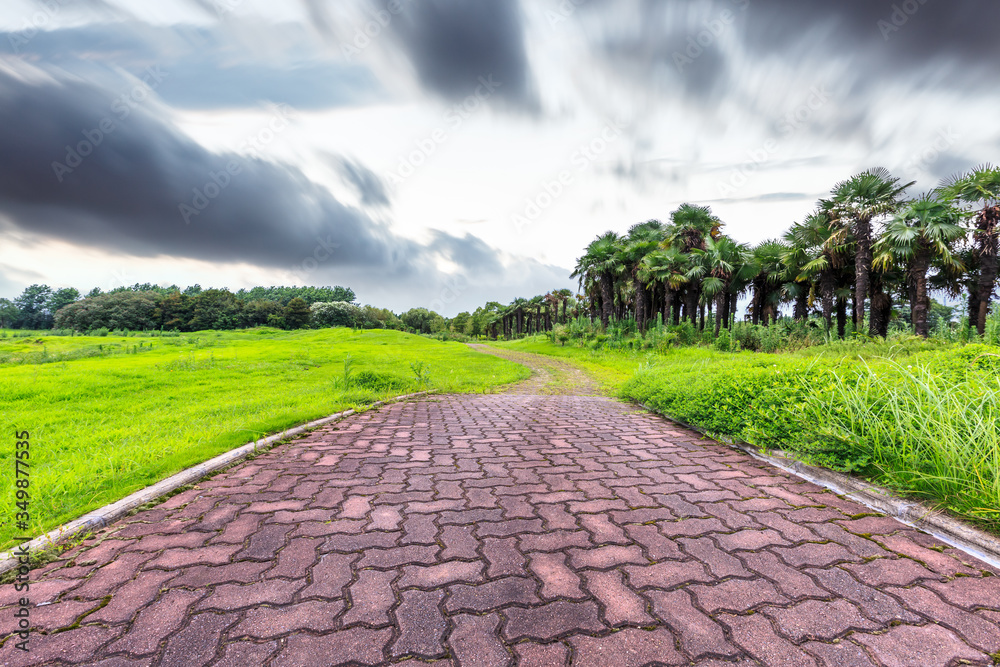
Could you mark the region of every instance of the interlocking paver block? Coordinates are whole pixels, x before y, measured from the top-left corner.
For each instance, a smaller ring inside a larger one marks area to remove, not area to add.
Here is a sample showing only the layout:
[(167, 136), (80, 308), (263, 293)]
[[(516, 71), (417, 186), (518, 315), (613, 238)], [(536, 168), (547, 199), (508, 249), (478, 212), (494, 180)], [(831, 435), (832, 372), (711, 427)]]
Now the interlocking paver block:
[(689, 593), (683, 589), (671, 592), (651, 591), (646, 594), (653, 603), (656, 615), (670, 627), (680, 638), (681, 646), (690, 656), (697, 658), (707, 655), (736, 656), (740, 653), (726, 638), (722, 627), (712, 619), (694, 607)]
[(886, 585), (907, 586), (922, 580), (942, 580), (941, 576), (929, 570), (913, 560), (906, 558), (879, 558), (870, 562), (862, 564), (847, 563), (841, 567), (850, 572), (863, 583), (879, 588)]
[(799, 645), (806, 639), (830, 641), (852, 630), (860, 631), (880, 629), (880, 625), (862, 616), (856, 606), (844, 600), (837, 600), (830, 602), (808, 600), (789, 608), (779, 609), (770, 609), (762, 612), (773, 618), (780, 633)]
[(475, 586), (456, 584), (449, 587), (450, 596), (445, 606), (450, 612), (464, 610), (480, 613), (497, 609), (513, 604), (528, 605), (540, 603), (540, 599), (535, 592), (537, 584), (534, 580), (521, 577), (506, 577)]
[(663, 562), (648, 566), (629, 566), (625, 568), (630, 583), (633, 587), (640, 588), (652, 587), (666, 589), (673, 588), (683, 583), (698, 582), (713, 582), (713, 577), (708, 574), (703, 564), (696, 561), (688, 561), (686, 562)]
[(981, 652), (969, 646), (948, 629), (932, 624), (920, 627), (905, 625), (893, 627), (887, 633), (877, 635), (861, 634), (853, 635), (852, 640), (866, 647), (883, 667), (913, 667), (927, 665), (951, 665), (962, 659), (984, 665), (990, 663), (990, 658)]
[(234, 615), (205, 612), (194, 616), (184, 628), (169, 639), (164, 649), (162, 665), (182, 665), (194, 667), (210, 664), (219, 648), (223, 631), (237, 621), (237, 617)]
[(745, 612), (765, 603), (781, 604), (789, 601), (778, 592), (773, 585), (766, 581), (754, 580), (731, 579), (711, 586), (693, 585), (689, 589), (695, 596), (701, 607), (711, 614), (721, 610), (726, 610), (738, 612)]
[(333, 602), (308, 601), (283, 607), (262, 607), (249, 610), (242, 621), (228, 633), (232, 637), (248, 637), (262, 639), (277, 637), (287, 633), (307, 630), (320, 633), (336, 629), (337, 625), (336, 619), (344, 609), (345, 603), (341, 600)]
[(444, 526), (441, 532), (441, 541), (446, 545), (440, 556), (443, 560), (453, 559), (474, 559), (479, 557), (477, 550), (480, 542), (473, 536), (473, 527), (456, 525)]
[(548, 599), (562, 597), (579, 599), (587, 597), (581, 588), (581, 582), (579, 576), (566, 565), (566, 555), (562, 553), (532, 553), (530, 561), (530, 569), (542, 582), (541, 595)]
[(505, 637), (513, 642), (524, 638), (537, 639), (543, 641), (549, 640), (572, 633), (598, 632), (607, 628), (599, 619), (599, 608), (594, 602), (578, 602), (556, 601), (544, 605), (526, 609), (510, 608), (502, 612), (507, 620), (504, 630)]
[(413, 587), (428, 588), (442, 586), (454, 582), (463, 582), (474, 583), (482, 580), (483, 562), (449, 561), (441, 564), (427, 567), (410, 565), (403, 568), (403, 575), (397, 585), (401, 588)]
[(213, 592), (200, 603), (198, 609), (204, 609), (235, 610), (261, 604), (272, 604), (276, 605), (291, 603), (294, 594), (305, 585), (305, 580), (281, 580), (277, 579), (263, 581), (247, 585), (233, 584), (228, 584), (216, 587)]
[[(199, 483), (198, 488), (101, 531), (33, 574), (31, 594), (35, 627), (67, 631), (35, 636), (29, 660), (16, 654), (9, 641), (0, 650), (0, 665), (81, 664), (120, 667), (223, 665), (433, 664), (442, 667), (477, 665), (657, 664), (702, 667), (815, 664), (843, 666), (915, 662), (924, 667), (963, 659), (981, 665), (1000, 648), (1000, 577), (982, 576), (991, 568), (887, 517), (866, 516), (866, 509), (633, 407), (595, 396), (539, 396), (523, 393), (497, 396), (438, 396), (352, 416)], [(12, 587), (0, 587), (0, 616), (18, 601)]]
[(568, 664), (569, 658), (569, 650), (563, 643), (541, 644), (530, 642), (523, 642), (515, 645), (514, 650), (517, 657), (517, 667), (562, 667)]
[(372, 549), (366, 550), (358, 566), (360, 568), (392, 568), (407, 564), (423, 564), (430, 565), (437, 562), (437, 555), (440, 550), (438, 546), (429, 546), (411, 545), (409, 546), (384, 549)]
[(787, 565), (770, 552), (763, 551), (759, 552), (745, 552), (738, 554), (751, 570), (767, 578), (772, 582), (786, 595), (793, 598), (809, 597), (826, 597), (831, 594), (817, 585), (815, 581), (802, 572)]
[(604, 617), (607, 623), (612, 626), (618, 626), (623, 624), (644, 626), (654, 624), (654, 620), (646, 611), (646, 601), (623, 583), (623, 572), (615, 570), (604, 572), (590, 572), (586, 574), (586, 586), (597, 598), (602, 604), (604, 611)]
[(764, 664), (785, 667), (817, 667), (818, 663), (815, 659), (795, 645), (776, 634), (768, 618), (761, 613), (746, 616), (721, 615), (719, 620), (730, 628), (733, 639), (745, 650)]
[(141, 655), (153, 652), (164, 639), (183, 624), (188, 610), (205, 593), (176, 589), (166, 593), (158, 600), (141, 611), (127, 633), (108, 648), (109, 652), (127, 652), (133, 655)]
[(452, 618), (453, 628), (448, 638), (448, 643), (454, 656), (458, 659), (463, 667), (506, 667), (511, 664), (512, 660), (498, 634), (500, 619), (496, 614), (477, 616), (462, 614)]
[(391, 584), (398, 576), (398, 572), (394, 571), (361, 570), (358, 574), (358, 580), (349, 588), (349, 595), (351, 606), (343, 618), (344, 627), (359, 623), (375, 626), (390, 624), (389, 612), (396, 603), (396, 599)]
[(489, 564), (487, 576), (491, 578), (503, 576), (523, 576), (528, 574), (525, 568), (526, 558), (517, 548), (517, 538), (511, 538), (502, 539), (486, 538), (483, 542), (483, 552)]
[(718, 548), (712, 540), (708, 538), (682, 539), (678, 540), (683, 549), (697, 560), (706, 564), (710, 572), (718, 578), (735, 577), (746, 577), (751, 575), (741, 561)]
[(626, 547), (618, 546), (607, 546), (589, 549), (570, 549), (569, 552), (571, 565), (576, 569), (585, 568), (605, 569), (627, 564), (648, 564), (649, 562), (643, 555), (640, 547), (636, 545)]
[(296, 634), (288, 637), (286, 647), (274, 658), (273, 667), (329, 667), (332, 658), (343, 664), (357, 663), (362, 665), (371, 666), (385, 664), (384, 650), (392, 635), (392, 629), (374, 630), (358, 627), (316, 637), (306, 634)]
[(429, 658), (443, 656), (446, 650), (442, 642), (443, 636), (447, 626), (445, 619), (440, 610), (440, 604), (444, 596), (444, 591), (429, 591), (410, 590), (401, 592), (402, 601), (396, 610), (396, 617), (400, 632), (399, 638), (392, 644), (391, 651), (394, 656), (413, 655)]
[(844, 570), (836, 567), (826, 570), (805, 570), (818, 581), (821, 586), (837, 596), (844, 598), (856, 604), (866, 616), (881, 623), (895, 621), (916, 623), (921, 621), (920, 617), (907, 610), (895, 599), (869, 586), (859, 583)]
[(678, 543), (663, 536), (655, 525), (629, 525), (624, 528), (629, 537), (643, 546), (649, 557), (655, 561), (670, 559), (682, 559), (687, 557), (679, 549)]
[(585, 637), (572, 637), (569, 641), (574, 650), (573, 665), (583, 667), (605, 667), (612, 665), (623, 667), (642, 667), (649, 664), (666, 665), (685, 665), (688, 661), (674, 648), (674, 638), (670, 631), (663, 628), (650, 631), (630, 628), (603, 638)]

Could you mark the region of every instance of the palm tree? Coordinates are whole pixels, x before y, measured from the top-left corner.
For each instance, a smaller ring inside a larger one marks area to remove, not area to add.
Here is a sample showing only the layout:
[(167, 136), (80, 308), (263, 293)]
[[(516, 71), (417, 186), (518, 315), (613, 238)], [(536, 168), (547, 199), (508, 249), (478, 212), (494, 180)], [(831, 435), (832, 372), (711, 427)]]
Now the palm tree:
[(609, 231), (593, 241), (587, 248), (586, 252), (579, 260), (576, 268), (571, 277), (580, 277), (582, 288), (585, 280), (592, 281), (598, 285), (601, 302), (601, 317), (604, 327), (608, 326), (613, 316), (614, 300), (613, 292), (614, 278), (620, 267), (617, 256), (620, 242), (619, 236), (615, 232)]
[(689, 256), (674, 247), (667, 247), (655, 251), (647, 255), (643, 260), (643, 266), (640, 272), (640, 278), (648, 284), (658, 282), (663, 286), (664, 293), (662, 311), (664, 324), (672, 320), (674, 324), (678, 324), (680, 312), (678, 297), (680, 291), (687, 282), (687, 272), (689, 268), (690, 260)]
[(970, 173), (956, 177), (945, 183), (938, 190), (942, 196), (978, 208), (974, 235), (975, 243), (975, 260), (979, 266), (977, 279), (970, 287), (970, 308), (969, 317), (970, 325), (974, 322), (979, 335), (984, 335), (986, 322), (998, 273), (998, 250), (1000, 246), (1000, 169), (987, 164), (973, 169)]
[(647, 291), (644, 284), (639, 275), (643, 260), (648, 254), (657, 249), (664, 239), (664, 232), (661, 222), (654, 220), (632, 226), (627, 236), (622, 242), (618, 257), (621, 268), (631, 282), (635, 292), (635, 318), (640, 331), (644, 331), (649, 301)]
[(778, 311), (782, 298), (782, 282), (787, 270), (784, 259), (790, 248), (779, 241), (771, 240), (761, 243), (753, 249), (750, 259), (753, 276), (751, 283), (753, 289), (752, 312), (754, 325), (762, 320), (765, 326), (776, 320)]
[(806, 218), (802, 223), (794, 223), (785, 235), (785, 239), (789, 244), (787, 264), (803, 263), (801, 270), (795, 281), (802, 282), (816, 283), (822, 307), (823, 318), (829, 331), (832, 327), (836, 273), (844, 261), (840, 249), (844, 246), (835, 244), (831, 240), (834, 230), (829, 214), (821, 209)]
[(887, 227), (883, 236), (874, 246), (876, 254), (873, 265), (884, 270), (896, 263), (906, 268), (910, 291), (912, 322), (916, 334), (926, 338), (929, 333), (927, 319), (930, 303), (927, 287), (927, 275), (933, 263), (939, 263), (956, 268), (960, 266), (952, 247), (954, 242), (965, 236), (965, 229), (960, 225), (961, 213), (946, 202), (929, 195), (925, 196), (912, 202), (896, 215)]
[[(684, 203), (671, 214), (671, 223), (667, 231), (667, 243), (688, 255), (695, 249), (705, 250), (706, 239), (719, 237), (724, 223), (712, 213), (710, 207), (702, 207)], [(701, 279), (704, 274), (704, 267), (694, 261), (688, 271), (688, 282), (685, 301), (686, 315), (693, 324), (697, 324), (697, 309), (701, 296)]]
[(692, 251), (695, 256), (699, 258), (707, 274), (702, 283), (702, 288), (707, 298), (716, 297), (715, 335), (718, 336), (724, 320), (728, 329), (730, 296), (733, 279), (742, 265), (746, 263), (748, 248), (725, 236), (716, 239), (709, 237), (705, 242), (705, 248)]
[[(856, 175), (836, 185), (832, 192), (832, 198), (827, 203), (833, 215), (833, 222), (841, 228), (834, 237), (836, 244), (843, 244), (847, 235), (852, 236), (856, 244), (855, 265), (855, 319), (859, 324), (864, 321), (865, 303), (870, 291), (873, 256), (872, 250), (873, 238), (873, 221), (882, 216), (895, 213), (903, 204), (903, 193), (916, 182), (900, 185), (900, 179), (894, 177), (885, 168), (875, 168)], [(872, 335), (878, 335), (873, 327)]]

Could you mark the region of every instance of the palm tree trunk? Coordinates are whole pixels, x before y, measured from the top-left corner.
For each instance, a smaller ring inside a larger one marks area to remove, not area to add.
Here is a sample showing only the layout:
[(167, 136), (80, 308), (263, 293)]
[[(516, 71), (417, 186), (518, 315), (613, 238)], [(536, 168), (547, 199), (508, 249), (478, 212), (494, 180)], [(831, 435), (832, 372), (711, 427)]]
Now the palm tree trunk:
[(700, 318), (699, 331), (704, 331), (705, 327), (706, 315), (706, 305), (703, 300), (700, 304)]
[(820, 273), (820, 283), (823, 317), (827, 327), (827, 331), (832, 330), (832, 315), (834, 304), (834, 277), (832, 271), (827, 270)]
[(809, 293), (805, 291), (801, 291), (801, 293), (797, 295), (795, 302), (794, 315), (794, 319), (799, 322), (803, 322), (806, 321), (808, 314), (808, 299)]
[(929, 337), (928, 321), (929, 300), (927, 292), (927, 273), (930, 263), (930, 256), (928, 250), (922, 248), (916, 253), (911, 270), (911, 283), (913, 287), (913, 300), (911, 304), (912, 321), (915, 334), (924, 338)]
[(719, 336), (723, 319), (722, 315), (724, 310), (724, 304), (727, 300), (727, 296), (725, 290), (721, 290), (716, 298), (716, 312), (714, 332), (715, 336)]
[(674, 326), (678, 326), (680, 324), (682, 311), (683, 297), (682, 293), (678, 291), (673, 295), (672, 302), (672, 322)]
[(837, 317), (838, 337), (842, 339), (845, 337), (846, 332), (847, 310), (847, 303), (846, 299), (837, 299)]
[(856, 273), (855, 286), (855, 314), (856, 326), (860, 326), (864, 320), (866, 299), (869, 293), (870, 288), (872, 265), (872, 232), (871, 223), (868, 218), (863, 217), (856, 220), (855, 229), (855, 236), (857, 247), (855, 262)]
[(635, 298), (635, 312), (638, 331), (640, 332), (644, 331), (646, 315), (646, 291), (639, 278), (634, 278)]
[(731, 300), (728, 291), (723, 291), (723, 304), (719, 318), (723, 325), (728, 331), (731, 327)]
[(969, 295), (968, 304), (968, 328), (977, 328), (978, 308), (979, 301), (978, 290), (979, 281), (977, 272), (976, 277), (968, 282)]
[(604, 327), (608, 327), (613, 314), (612, 278), (609, 273), (603, 273), (600, 279), (600, 285), (602, 305), (602, 309), (601, 320)]
[(685, 307), (685, 314), (693, 326), (697, 326), (699, 293), (693, 286), (688, 290)]
[(873, 274), (873, 279), (870, 286), (871, 292), (871, 306), (869, 330), (869, 335), (873, 337), (886, 337), (890, 317), (892, 308), (892, 300), (890, 296), (884, 292), (884, 288), (881, 274)]

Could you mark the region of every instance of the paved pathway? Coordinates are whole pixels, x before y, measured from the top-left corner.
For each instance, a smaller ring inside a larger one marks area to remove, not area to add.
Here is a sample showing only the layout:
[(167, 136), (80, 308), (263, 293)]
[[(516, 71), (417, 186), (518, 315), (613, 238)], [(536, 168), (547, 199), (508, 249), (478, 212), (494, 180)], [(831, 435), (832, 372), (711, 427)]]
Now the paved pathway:
[[(433, 397), (360, 414), (266, 453), (109, 528), (33, 575), (32, 653), (17, 652), (9, 639), (0, 649), (0, 665), (70, 664), (199, 666), (432, 664), (441, 666), (558, 665), (780, 665), (988, 665), (1000, 648), (1000, 578), (983, 565), (904, 526), (628, 405), (599, 397), (494, 395)], [(0, 586), (0, 631), (9, 632), (15, 594), (11, 585)]]

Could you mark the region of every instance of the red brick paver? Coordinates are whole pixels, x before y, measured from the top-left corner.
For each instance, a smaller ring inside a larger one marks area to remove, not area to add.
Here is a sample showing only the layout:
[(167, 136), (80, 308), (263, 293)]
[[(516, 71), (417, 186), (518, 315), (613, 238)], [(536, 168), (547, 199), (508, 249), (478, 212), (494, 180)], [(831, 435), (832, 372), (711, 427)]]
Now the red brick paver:
[[(34, 574), (31, 653), (22, 653), (9, 638), (0, 647), (0, 665), (338, 665), (735, 665), (989, 665), (1000, 648), (1000, 577), (987, 566), (890, 519), (865, 517), (866, 509), (634, 407), (597, 396), (438, 396), (370, 411), (307, 435), (206, 481), (159, 506), (124, 519)], [(0, 585), (0, 632), (8, 636), (18, 595)]]

